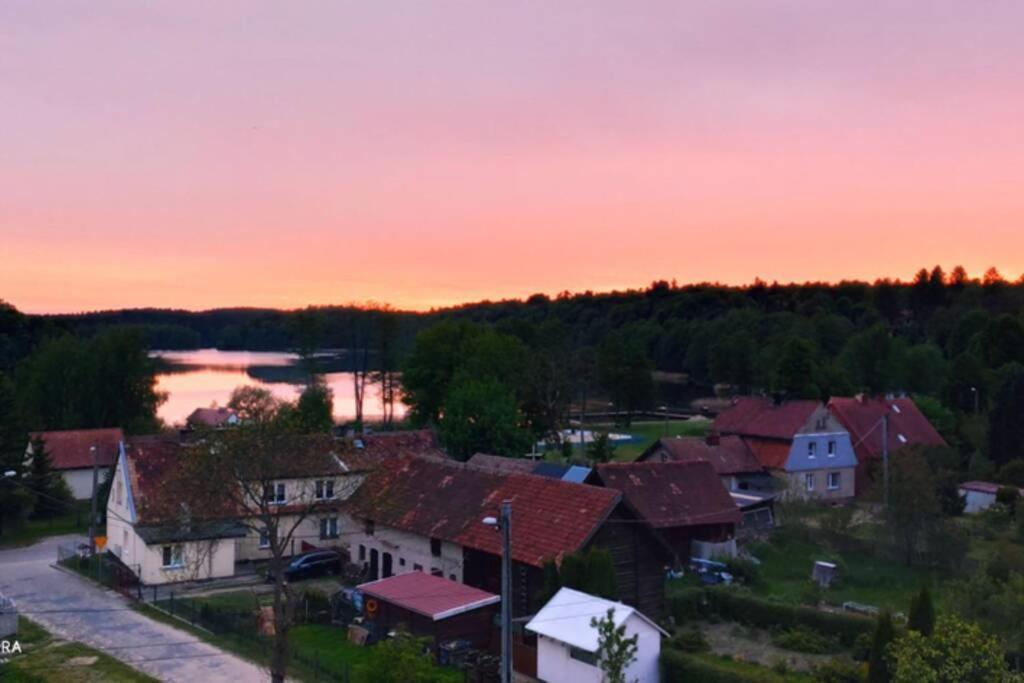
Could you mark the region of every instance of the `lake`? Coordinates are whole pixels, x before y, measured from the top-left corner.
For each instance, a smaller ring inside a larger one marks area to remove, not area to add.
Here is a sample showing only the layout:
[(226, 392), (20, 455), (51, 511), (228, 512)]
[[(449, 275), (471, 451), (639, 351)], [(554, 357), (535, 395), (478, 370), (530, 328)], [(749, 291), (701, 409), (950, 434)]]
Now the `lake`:
[[(305, 376), (297, 354), (285, 352), (220, 351), (214, 348), (189, 351), (154, 351), (150, 354), (164, 361), (157, 375), (157, 389), (168, 394), (168, 399), (159, 407), (158, 416), (168, 424), (184, 424), (185, 418), (196, 408), (216, 405), (226, 405), (234, 388), (243, 385), (263, 386), (282, 400), (294, 400), (303, 389)], [(337, 422), (354, 418), (353, 373), (331, 370), (335, 356), (323, 353), (318, 359), (325, 371), (323, 377), (334, 394), (334, 416)], [(368, 385), (364, 402), (364, 416), (368, 419), (380, 418), (382, 412), (378, 388)], [(396, 400), (395, 419), (404, 416), (405, 405)]]

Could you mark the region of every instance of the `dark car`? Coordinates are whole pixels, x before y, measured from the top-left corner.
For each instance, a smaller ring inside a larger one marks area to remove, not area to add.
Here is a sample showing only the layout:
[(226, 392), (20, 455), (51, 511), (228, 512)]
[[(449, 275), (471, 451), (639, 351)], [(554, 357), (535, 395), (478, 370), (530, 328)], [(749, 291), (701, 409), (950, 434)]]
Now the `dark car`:
[[(342, 571), (343, 561), (341, 554), (335, 551), (328, 550), (326, 551), (315, 551), (296, 556), (289, 562), (284, 571), (286, 581), (293, 581), (332, 574), (338, 574)], [(271, 583), (274, 579), (272, 570), (268, 570), (266, 574), (266, 580)]]

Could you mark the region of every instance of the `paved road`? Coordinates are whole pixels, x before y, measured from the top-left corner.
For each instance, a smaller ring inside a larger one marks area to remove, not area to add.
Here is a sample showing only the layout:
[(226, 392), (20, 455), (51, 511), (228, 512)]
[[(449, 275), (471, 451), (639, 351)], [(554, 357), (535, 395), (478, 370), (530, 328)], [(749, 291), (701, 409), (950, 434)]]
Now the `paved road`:
[(70, 536), (47, 539), (31, 547), (0, 551), (0, 591), (14, 599), (20, 612), (36, 621), (61, 638), (78, 641), (105, 652), (163, 681), (187, 683), (228, 682), (243, 683), (267, 681), (268, 675), (253, 664), (196, 639), (193, 635), (150, 619), (130, 609), (127, 599), (113, 592), (102, 589), (82, 578), (53, 568), (58, 545), (82, 539)]

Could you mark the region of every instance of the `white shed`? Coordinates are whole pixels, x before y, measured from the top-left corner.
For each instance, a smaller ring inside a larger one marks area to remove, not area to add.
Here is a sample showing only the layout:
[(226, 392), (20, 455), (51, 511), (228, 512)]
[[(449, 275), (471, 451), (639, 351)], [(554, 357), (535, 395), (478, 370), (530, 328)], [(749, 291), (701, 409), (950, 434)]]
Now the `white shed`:
[[(970, 481), (959, 484), (959, 495), (965, 499), (965, 514), (974, 514), (988, 508), (996, 502), (997, 493), (1001, 486), (992, 482)], [(1024, 497), (1024, 488), (1019, 492)]]
[(552, 683), (564, 681), (584, 683), (601, 683), (602, 673), (598, 660), (598, 631), (590, 624), (593, 618), (602, 619), (611, 608), (616, 627), (625, 623), (627, 637), (638, 635), (636, 659), (627, 670), (625, 679), (642, 683), (657, 683), (659, 679), (659, 661), (661, 637), (669, 635), (650, 619), (633, 607), (563, 587), (526, 625), (526, 629), (538, 635), (537, 663), (537, 678)]

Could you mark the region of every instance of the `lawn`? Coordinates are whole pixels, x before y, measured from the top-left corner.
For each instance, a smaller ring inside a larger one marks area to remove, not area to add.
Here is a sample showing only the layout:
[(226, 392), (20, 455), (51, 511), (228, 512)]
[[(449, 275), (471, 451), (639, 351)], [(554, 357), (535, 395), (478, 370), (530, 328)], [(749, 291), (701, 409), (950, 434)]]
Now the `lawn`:
[(31, 545), (45, 537), (87, 532), (88, 526), (88, 513), (86, 509), (79, 513), (72, 513), (48, 519), (32, 519), (13, 532), (5, 532), (0, 538), (0, 548), (17, 547)]
[(807, 595), (812, 569), (815, 559), (838, 563), (840, 579), (837, 584), (823, 592), (822, 598), (828, 603), (837, 604), (852, 601), (889, 609), (894, 612), (908, 612), (911, 597), (926, 583), (933, 588), (932, 594), (938, 602), (942, 592), (936, 588), (946, 578), (936, 572), (906, 566), (899, 562), (871, 557), (863, 553), (831, 551), (817, 544), (776, 534), (772, 542), (752, 546), (751, 553), (761, 561), (761, 583), (752, 589), (759, 595), (797, 604)]
[[(611, 423), (586, 423), (585, 429), (600, 432), (604, 431), (631, 435), (634, 439), (627, 443), (620, 443), (615, 446), (614, 458), (619, 461), (633, 461), (647, 448), (659, 438), (679, 436), (704, 436), (712, 423), (705, 418), (695, 417), (688, 420), (673, 420), (641, 421), (633, 422), (629, 427), (617, 426)], [(552, 450), (550, 455), (557, 459), (559, 455), (557, 450)], [(578, 452), (580, 448), (578, 445), (573, 449)]]
[(70, 683), (155, 683), (155, 679), (136, 670), (116, 659), (77, 642), (67, 642), (54, 639), (45, 629), (24, 617), (20, 617), (18, 640), (24, 650), (23, 654), (13, 656), (9, 664), (0, 669), (0, 680), (7, 681)]

